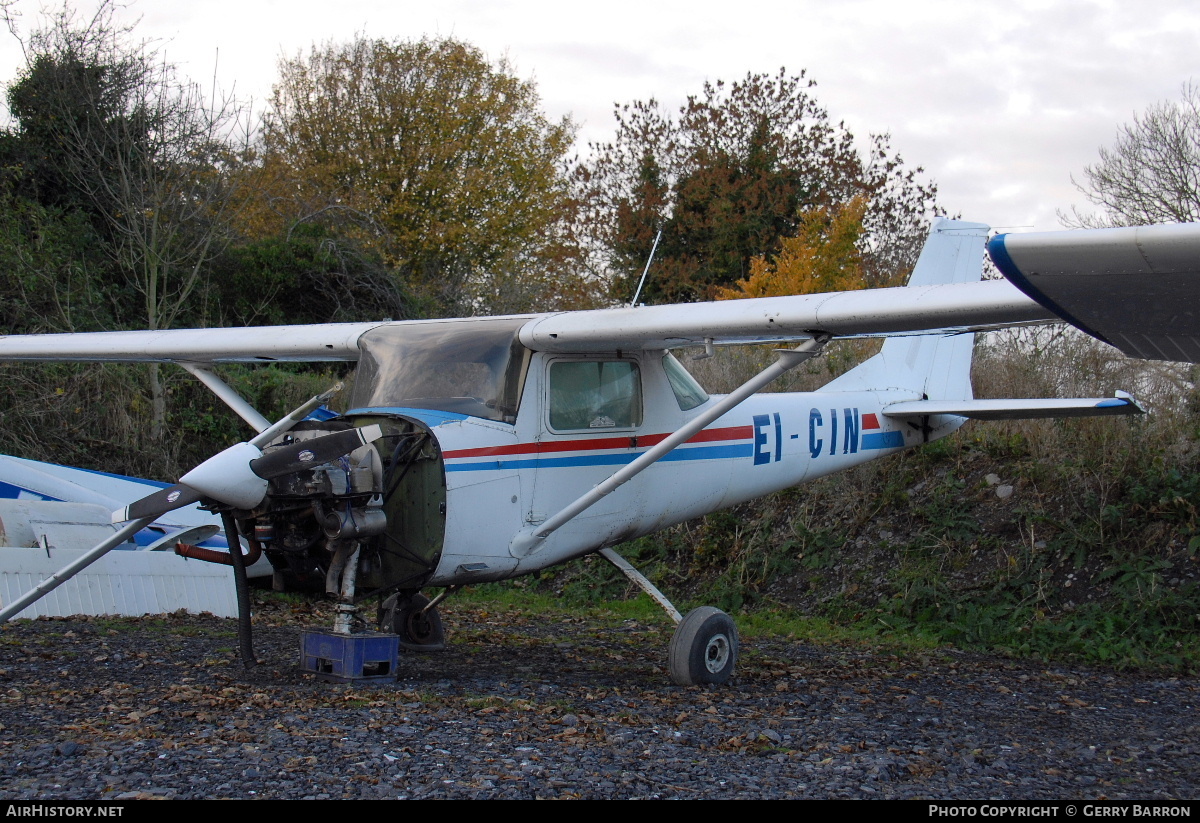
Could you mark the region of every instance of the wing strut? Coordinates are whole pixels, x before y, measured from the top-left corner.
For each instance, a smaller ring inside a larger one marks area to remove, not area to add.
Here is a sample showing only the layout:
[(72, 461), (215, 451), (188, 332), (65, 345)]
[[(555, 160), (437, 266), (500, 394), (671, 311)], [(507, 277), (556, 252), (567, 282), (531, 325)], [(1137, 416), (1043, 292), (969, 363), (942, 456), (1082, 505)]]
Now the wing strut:
[(822, 332), (814, 332), (813, 337), (794, 349), (777, 350), (778, 360), (666, 438), (539, 525), (520, 530), (510, 544), (510, 553), (517, 558), (526, 557), (538, 550), (548, 536), (686, 441), (747, 398), (788, 371), (818, 354), (832, 336)]
[(179, 362), (180, 366), (202, 383), (255, 430), (258, 434), (270, 427), (271, 423), (255, 409), (231, 387), (217, 376), (210, 368), (193, 363)]

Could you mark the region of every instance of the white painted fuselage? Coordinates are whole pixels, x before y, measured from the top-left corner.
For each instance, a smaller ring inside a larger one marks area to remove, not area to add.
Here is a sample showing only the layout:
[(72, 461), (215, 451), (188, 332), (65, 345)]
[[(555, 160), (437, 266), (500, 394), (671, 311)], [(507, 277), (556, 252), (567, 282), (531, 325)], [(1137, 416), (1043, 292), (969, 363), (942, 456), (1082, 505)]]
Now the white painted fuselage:
[(640, 356), (622, 356), (638, 365), (644, 413), (639, 424), (618, 429), (555, 431), (550, 418), (548, 373), (560, 356), (535, 355), (529, 369), (519, 413), (513, 425), (442, 412), (390, 409), (386, 412), (420, 420), (437, 440), (443, 461), (446, 487), (446, 532), (441, 558), (428, 586), (510, 578), (539, 569), (950, 434), (965, 420), (941, 415), (922, 427), (884, 417), (883, 408), (894, 403), (920, 399), (920, 394), (904, 390), (757, 394), (747, 400), (559, 529), (527, 555), (511, 545), (520, 531), (538, 525), (720, 400), (716, 396), (690, 410), (681, 409), (663, 367), (663, 352), (647, 352)]

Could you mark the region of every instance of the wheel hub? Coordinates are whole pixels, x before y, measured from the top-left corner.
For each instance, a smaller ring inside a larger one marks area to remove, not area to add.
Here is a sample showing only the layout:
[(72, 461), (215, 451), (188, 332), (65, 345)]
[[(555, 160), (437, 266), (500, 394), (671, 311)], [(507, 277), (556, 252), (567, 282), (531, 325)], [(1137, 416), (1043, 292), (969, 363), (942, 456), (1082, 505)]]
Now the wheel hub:
[(415, 610), (408, 615), (407, 626), (409, 635), (416, 643), (428, 643), (433, 632), (430, 621), (423, 611)]
[(728, 662), (730, 653), (730, 644), (726, 635), (718, 634), (711, 638), (706, 645), (705, 654), (705, 666), (710, 673), (717, 673), (723, 670)]

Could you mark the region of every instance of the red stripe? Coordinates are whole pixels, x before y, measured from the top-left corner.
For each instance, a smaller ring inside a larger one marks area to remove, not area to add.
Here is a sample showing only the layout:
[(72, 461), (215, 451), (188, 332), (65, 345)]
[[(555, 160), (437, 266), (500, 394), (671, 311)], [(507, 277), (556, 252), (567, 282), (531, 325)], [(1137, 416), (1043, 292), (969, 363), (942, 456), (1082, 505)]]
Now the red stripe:
[[(444, 458), (460, 458), (523, 454), (537, 454), (551, 452), (623, 449), (656, 445), (668, 437), (669, 433), (637, 436), (635, 445), (632, 436), (618, 437), (607, 437), (591, 439), (524, 443), (508, 446), (489, 447), (453, 450), (442, 453)], [(747, 439), (753, 436), (751, 425), (702, 430), (686, 442), (691, 443)]]
[(877, 429), (880, 427), (876, 414), (872, 413), (864, 413), (862, 416), (862, 429)]

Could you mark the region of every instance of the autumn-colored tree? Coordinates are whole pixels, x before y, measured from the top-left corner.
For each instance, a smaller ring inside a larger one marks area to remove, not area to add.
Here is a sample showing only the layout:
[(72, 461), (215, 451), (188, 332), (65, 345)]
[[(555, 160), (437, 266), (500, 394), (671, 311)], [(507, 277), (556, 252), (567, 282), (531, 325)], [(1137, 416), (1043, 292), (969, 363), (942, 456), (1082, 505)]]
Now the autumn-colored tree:
[[(116, 322), (152, 329), (168, 329), (186, 320), (195, 322), (212, 263), (232, 238), (232, 225), (242, 199), (235, 190), (250, 178), (229, 173), (244, 161), (247, 133), (244, 111), (234, 101), (217, 99), (176, 74), (174, 67), (115, 21), (115, 3), (106, 2), (84, 23), (66, 5), (23, 42), (27, 63), (7, 92), (16, 125), (3, 140), (3, 152), (20, 163), (26, 192), (48, 206), (86, 211), (103, 238), (103, 248), (116, 283), (110, 290)], [(151, 436), (158, 438), (166, 421), (166, 395), (157, 363), (148, 367), (152, 409)]]
[(493, 280), (549, 268), (572, 253), (564, 223), (570, 212), (564, 162), (575, 132), (568, 118), (554, 123), (543, 114), (534, 83), (517, 78), (506, 61), (490, 62), (478, 48), (451, 38), (393, 41), (358, 37), (350, 43), (315, 46), (308, 54), (282, 60), (264, 131), (265, 161), (279, 180), (258, 208), (259, 233), (281, 232), (300, 222), (318, 221), (348, 234), (377, 251), (408, 285), (424, 291), (436, 304), (434, 311), (461, 312), (493, 310), (497, 293)]
[(858, 245), (863, 232), (863, 219), (867, 209), (867, 200), (860, 194), (843, 205), (835, 207), (817, 207), (805, 210), (800, 216), (798, 234), (781, 239), (779, 252), (769, 259), (765, 255), (752, 258), (749, 277), (736, 283), (733, 288), (720, 288), (717, 299), (736, 299), (752, 297), (766, 297), (853, 290), (865, 288), (863, 257)]
[(870, 202), (862, 221), (863, 277), (873, 284), (889, 280), (896, 268), (912, 264), (935, 201), (936, 188), (917, 179), (920, 170), (907, 170), (889, 148), (886, 136), (873, 136), (865, 159), (856, 149), (852, 133), (833, 122), (811, 94), (812, 82), (781, 70), (773, 76), (753, 74), (733, 84), (708, 83), (673, 116), (653, 100), (617, 107), (617, 135), (612, 143), (593, 146), (593, 157), (578, 166), (575, 179), (587, 208), (587, 225), (597, 245), (605, 251), (602, 264), (612, 281), (614, 297), (629, 299), (659, 229), (663, 234), (644, 293), (647, 303), (708, 299), (750, 276), (751, 259), (778, 252), (782, 238), (795, 234), (805, 209), (833, 208), (861, 194)]

